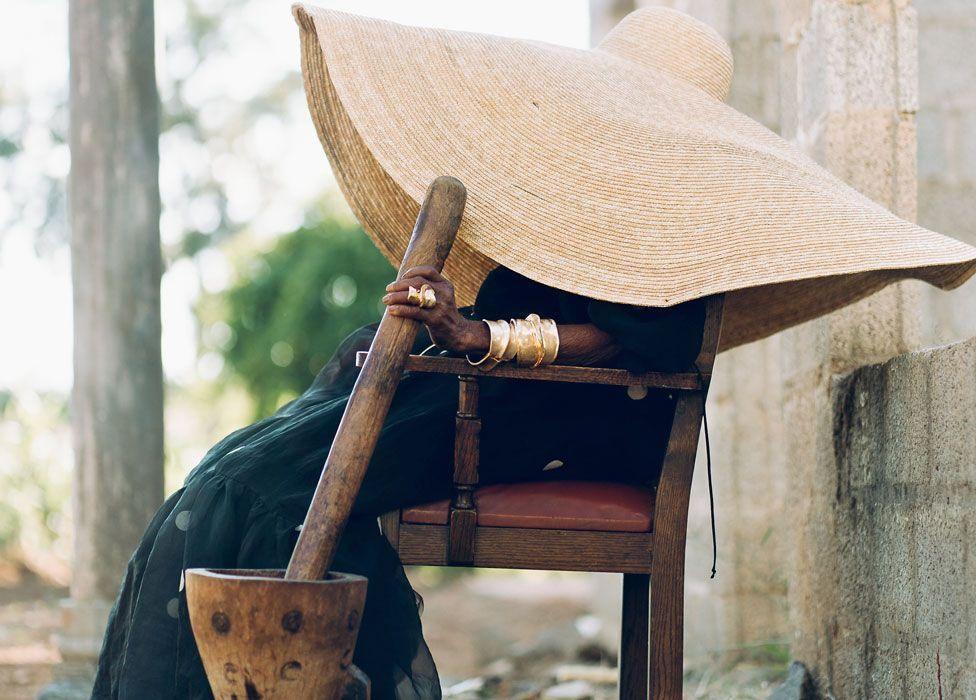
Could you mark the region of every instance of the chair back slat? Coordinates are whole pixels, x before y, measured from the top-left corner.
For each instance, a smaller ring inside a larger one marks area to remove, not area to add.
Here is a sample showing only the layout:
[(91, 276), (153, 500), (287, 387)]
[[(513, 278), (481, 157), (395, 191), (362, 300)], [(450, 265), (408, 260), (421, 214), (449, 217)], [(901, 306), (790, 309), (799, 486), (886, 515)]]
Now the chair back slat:
[(718, 349), (721, 331), (724, 303), (724, 294), (710, 296), (706, 301), (706, 307), (705, 320), (701, 348), (695, 363), (699, 370), (706, 375), (710, 375)]
[(470, 564), (474, 559), (474, 544), (477, 515), (474, 499), (474, 491), (479, 481), (480, 439), (481, 421), (479, 413), (479, 386), (477, 377), (459, 376), (458, 408), (456, 418), (454, 464), (454, 488), (449, 511), (448, 524), (447, 559), (449, 563)]
[[(499, 378), (609, 385), (614, 386), (635, 386), (672, 391), (697, 390), (701, 385), (700, 376), (695, 372), (664, 373), (658, 372), (634, 373), (624, 369), (563, 365), (553, 365), (536, 368), (528, 368), (511, 365), (501, 365), (486, 373), (480, 366), (472, 366), (463, 358), (439, 356), (411, 355), (406, 360), (405, 371), (447, 374), (478, 377), (487, 376)], [(356, 355), (357, 366), (362, 366), (368, 353), (362, 350)]]
[[(673, 522), (687, 516), (687, 493), (693, 468), (703, 404), (718, 347), (721, 330), (724, 295), (718, 295), (707, 298), (702, 343), (696, 362), (697, 372), (668, 373), (652, 372), (637, 374), (618, 369), (556, 365), (533, 369), (505, 366), (496, 367), (491, 376), (547, 381), (645, 387), (680, 392), (662, 475), (665, 497), (664, 512), (655, 515), (655, 529), (666, 521), (671, 531)], [(451, 564), (465, 565), (474, 562), (477, 515), (474, 493), (478, 483), (481, 420), (479, 412), (479, 379), (484, 373), (461, 358), (413, 355), (409, 357), (405, 368), (409, 371), (457, 374), (459, 381), (459, 389), (455, 436), (453, 490), (448, 515), (446, 546), (446, 561)], [(398, 534), (392, 523), (384, 523), (384, 531), (393, 539)], [(362, 351), (357, 357), (357, 365), (364, 363), (366, 354)]]

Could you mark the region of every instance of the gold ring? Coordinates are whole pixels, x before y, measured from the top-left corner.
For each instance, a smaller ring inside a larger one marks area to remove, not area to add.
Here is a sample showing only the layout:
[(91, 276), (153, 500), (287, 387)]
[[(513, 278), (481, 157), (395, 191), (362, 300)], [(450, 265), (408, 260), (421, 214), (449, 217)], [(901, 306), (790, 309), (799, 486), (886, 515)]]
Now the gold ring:
[(421, 294), (421, 290), (419, 290), (413, 286), (409, 286), (407, 294), (407, 303), (418, 306), (423, 306), (423, 299)]
[(421, 300), (419, 306), (426, 309), (433, 308), (437, 303), (435, 291), (429, 284), (425, 284), (420, 287), (419, 293)]

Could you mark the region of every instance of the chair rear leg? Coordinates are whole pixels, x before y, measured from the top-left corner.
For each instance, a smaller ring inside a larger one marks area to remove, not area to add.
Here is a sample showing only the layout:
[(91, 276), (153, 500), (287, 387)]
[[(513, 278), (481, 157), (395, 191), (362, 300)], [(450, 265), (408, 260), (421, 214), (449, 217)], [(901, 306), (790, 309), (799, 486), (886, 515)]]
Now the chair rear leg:
[(650, 658), (649, 697), (655, 700), (680, 700), (683, 692), (683, 627), (684, 605), (684, 535), (682, 531), (680, 542), (674, 542), (672, 547), (656, 547), (652, 564), (653, 589), (651, 599), (650, 632), (651, 653)]
[(648, 697), (649, 639), (649, 594), (650, 574), (623, 574), (623, 587), (621, 633), (618, 665), (619, 669), (619, 699), (624, 700), (643, 700)]

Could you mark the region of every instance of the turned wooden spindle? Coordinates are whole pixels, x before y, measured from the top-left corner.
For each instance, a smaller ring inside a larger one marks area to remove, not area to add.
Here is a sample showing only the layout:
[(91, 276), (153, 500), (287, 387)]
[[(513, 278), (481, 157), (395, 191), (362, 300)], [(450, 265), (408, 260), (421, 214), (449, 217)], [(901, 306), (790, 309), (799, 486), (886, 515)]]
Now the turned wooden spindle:
[(479, 414), (479, 389), (478, 378), (473, 376), (459, 376), (458, 410), (456, 416), (456, 430), (454, 464), (454, 490), (449, 514), (448, 561), (460, 564), (471, 563), (474, 559), (474, 544), (477, 515), (474, 502), (474, 491), (478, 482), (481, 420)]

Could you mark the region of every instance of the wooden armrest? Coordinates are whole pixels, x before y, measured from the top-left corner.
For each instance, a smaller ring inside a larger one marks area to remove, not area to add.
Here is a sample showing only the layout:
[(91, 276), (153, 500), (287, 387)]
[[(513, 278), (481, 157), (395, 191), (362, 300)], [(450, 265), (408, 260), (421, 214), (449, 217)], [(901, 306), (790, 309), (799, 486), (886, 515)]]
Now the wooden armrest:
[[(558, 365), (552, 365), (536, 368), (522, 368), (512, 365), (499, 365), (487, 373), (478, 366), (473, 366), (462, 358), (435, 356), (409, 355), (403, 368), (407, 371), (451, 374), (459, 376), (481, 376), (576, 383), (599, 384), (618, 386), (639, 386), (651, 389), (661, 389), (683, 391), (697, 391), (702, 389), (703, 380), (708, 381), (708, 374), (647, 372), (639, 374), (620, 369)], [(369, 352), (359, 351), (355, 363), (361, 368)]]

